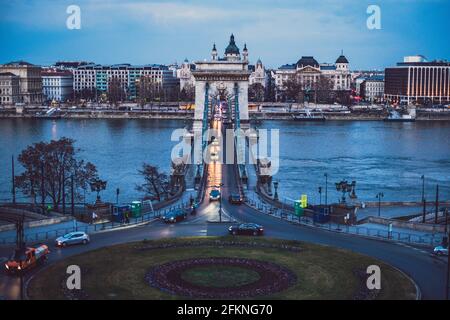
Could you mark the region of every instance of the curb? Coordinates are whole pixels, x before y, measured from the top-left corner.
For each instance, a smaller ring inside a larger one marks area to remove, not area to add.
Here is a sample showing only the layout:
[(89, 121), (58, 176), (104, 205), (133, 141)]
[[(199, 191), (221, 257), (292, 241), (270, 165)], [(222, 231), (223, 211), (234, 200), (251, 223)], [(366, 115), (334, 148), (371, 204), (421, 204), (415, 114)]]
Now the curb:
[(416, 291), (416, 296), (415, 300), (421, 300), (422, 296), (422, 294), (420, 288), (416, 282), (415, 283), (414, 279), (404, 272), (398, 268), (390, 264), (388, 265), (399, 272), (403, 275), (410, 281), (414, 284)]

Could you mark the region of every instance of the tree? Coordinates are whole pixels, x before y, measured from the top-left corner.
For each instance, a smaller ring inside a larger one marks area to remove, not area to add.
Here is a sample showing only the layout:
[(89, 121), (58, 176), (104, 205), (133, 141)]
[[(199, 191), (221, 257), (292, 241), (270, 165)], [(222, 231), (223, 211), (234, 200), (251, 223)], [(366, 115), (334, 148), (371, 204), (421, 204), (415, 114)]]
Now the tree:
[(162, 197), (168, 195), (169, 189), (169, 179), (167, 174), (159, 172), (158, 167), (148, 164), (144, 163), (141, 170), (138, 170), (139, 174), (143, 176), (144, 180), (144, 184), (136, 186), (136, 190), (140, 192), (144, 192), (147, 197), (161, 201)]
[(109, 102), (117, 106), (119, 102), (123, 102), (126, 98), (125, 91), (122, 85), (122, 84), (121, 80), (116, 76), (114, 76), (109, 79), (108, 86), (108, 92), (107, 90), (108, 98)]
[(302, 103), (304, 100), (304, 91), (303, 93), (304, 88), (303, 84), (297, 76), (293, 76), (286, 81), (284, 85), (284, 90), (285, 98), (288, 100), (293, 101), (298, 103)]
[(57, 209), (63, 200), (63, 194), (67, 194), (71, 187), (72, 177), (74, 182), (74, 194), (77, 199), (81, 199), (81, 190), (87, 190), (91, 182), (98, 178), (97, 170), (94, 164), (76, 159), (76, 154), (79, 150), (74, 147), (75, 140), (63, 137), (57, 141), (53, 140), (48, 143), (44, 142), (35, 143), (22, 151), (18, 158), (18, 160), (25, 169), (23, 173), (15, 177), (16, 184), (22, 191), (26, 195), (31, 196), (35, 203), (37, 195), (43, 199), (50, 198), (53, 204), (53, 207)]
[(191, 83), (186, 83), (180, 93), (180, 97), (181, 101), (185, 101), (190, 102), (194, 101), (195, 97), (195, 88), (193, 84)]
[(314, 84), (315, 97), (316, 103), (319, 102), (328, 102), (330, 101), (333, 89), (333, 84), (330, 78), (323, 75), (322, 74)]
[(256, 102), (261, 102), (264, 100), (265, 90), (264, 86), (260, 83), (252, 83), (254, 84), (250, 85), (248, 91), (249, 101)]

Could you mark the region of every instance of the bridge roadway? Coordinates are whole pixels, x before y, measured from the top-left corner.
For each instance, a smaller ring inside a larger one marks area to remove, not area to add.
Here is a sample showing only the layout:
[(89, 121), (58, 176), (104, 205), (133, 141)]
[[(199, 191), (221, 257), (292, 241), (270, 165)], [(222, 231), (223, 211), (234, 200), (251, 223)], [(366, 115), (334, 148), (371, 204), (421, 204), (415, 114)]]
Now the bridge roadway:
[[(343, 248), (382, 260), (398, 268), (414, 279), (420, 288), (422, 295), (422, 299), (444, 299), (445, 293), (445, 279), (446, 265), (445, 261), (436, 258), (420, 249), (394, 243), (369, 239), (357, 236), (325, 231), (303, 226), (295, 225), (261, 213), (256, 210), (245, 205), (232, 205), (227, 202), (229, 194), (237, 191), (237, 183), (233, 165), (210, 164), (215, 166), (215, 170), (209, 172), (213, 175), (209, 179), (211, 186), (217, 183), (217, 177), (223, 182), (222, 195), (222, 207), (225, 212), (231, 213), (233, 217), (243, 222), (254, 222), (265, 226), (266, 237), (297, 240)], [(91, 243), (86, 246), (75, 246), (62, 249), (55, 248), (51, 240), (47, 243), (52, 251), (48, 261), (49, 265), (73, 255), (112, 245), (146, 239), (156, 239), (176, 237), (199, 236), (222, 236), (227, 234), (228, 223), (208, 223), (207, 221), (217, 216), (219, 208), (219, 202), (209, 202), (207, 196), (199, 208), (196, 216), (189, 217), (186, 221), (177, 224), (167, 225), (160, 221), (155, 221), (146, 225), (101, 233), (91, 235)], [(7, 299), (19, 299), (19, 278), (7, 276), (2, 272), (0, 279), (0, 297)], [(7, 257), (12, 251), (12, 247), (0, 247), (0, 257)], [(37, 269), (26, 276), (28, 279)]]

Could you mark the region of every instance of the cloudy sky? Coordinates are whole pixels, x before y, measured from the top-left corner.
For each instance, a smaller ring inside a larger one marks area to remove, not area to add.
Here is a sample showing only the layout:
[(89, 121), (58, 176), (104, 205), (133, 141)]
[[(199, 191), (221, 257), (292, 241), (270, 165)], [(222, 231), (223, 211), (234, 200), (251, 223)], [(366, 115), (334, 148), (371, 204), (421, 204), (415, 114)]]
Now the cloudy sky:
[[(190, 60), (201, 60), (208, 58), (213, 42), (217, 43), (218, 52), (223, 53), (231, 33), (235, 34), (237, 44), (241, 49), (246, 41), (252, 63), (259, 58), (269, 67), (277, 67), (283, 64), (296, 62), (302, 55), (314, 55), (319, 62), (334, 62), (342, 49), (350, 61), (352, 69), (384, 68), (401, 60), (404, 55), (422, 54), (431, 59), (450, 59), (449, 23), (450, 1), (446, 0), (273, 0), (171, 0), (167, 1), (121, 0), (0, 0), (0, 63), (22, 59), (37, 64), (51, 64), (58, 60), (86, 60), (104, 64), (121, 63), (143, 64), (180, 62), (186, 58)], [(67, 6), (75, 4), (81, 8), (81, 30), (70, 30), (66, 28)], [(369, 15), (365, 12), (370, 4), (377, 4), (381, 9), (381, 30), (369, 30), (365, 24)]]

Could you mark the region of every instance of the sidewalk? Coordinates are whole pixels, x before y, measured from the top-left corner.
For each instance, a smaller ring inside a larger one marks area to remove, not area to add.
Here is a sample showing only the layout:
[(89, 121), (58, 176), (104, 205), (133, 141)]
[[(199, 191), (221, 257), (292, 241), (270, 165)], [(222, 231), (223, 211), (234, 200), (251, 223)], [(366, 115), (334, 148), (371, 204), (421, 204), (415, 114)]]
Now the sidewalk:
[(383, 225), (368, 223), (353, 226), (341, 225), (335, 223), (329, 222), (322, 224), (314, 223), (312, 218), (306, 217), (297, 217), (290, 211), (274, 207), (263, 201), (261, 197), (257, 194), (254, 188), (249, 187), (246, 191), (246, 204), (263, 213), (293, 223), (335, 232), (341, 232), (357, 236), (361, 236), (412, 244), (433, 247), (441, 244), (444, 233), (429, 233), (408, 229), (393, 227), (392, 232), (389, 232), (389, 228)]

